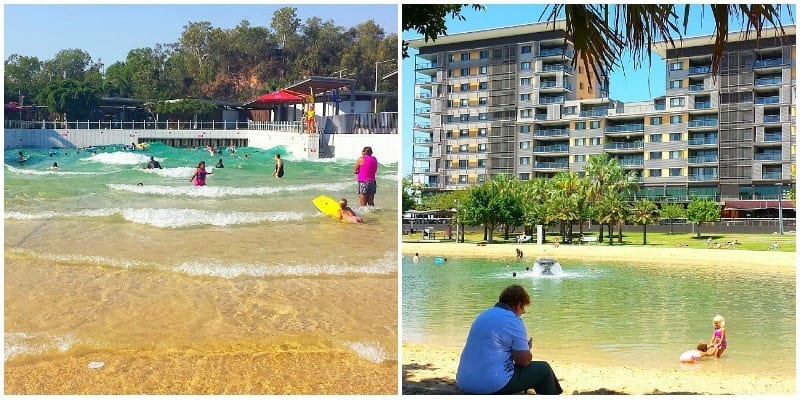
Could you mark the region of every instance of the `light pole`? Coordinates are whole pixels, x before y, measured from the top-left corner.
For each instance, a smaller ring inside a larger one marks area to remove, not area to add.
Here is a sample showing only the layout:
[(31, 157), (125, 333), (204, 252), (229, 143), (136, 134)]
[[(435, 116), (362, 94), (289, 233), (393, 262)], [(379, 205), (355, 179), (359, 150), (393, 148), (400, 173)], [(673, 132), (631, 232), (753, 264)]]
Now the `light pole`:
[[(377, 93), (378, 85), (378, 79), (379, 77), (378, 72), (379, 72), (378, 68), (380, 64), (388, 62), (395, 61), (395, 59), (388, 59), (383, 61), (379, 61), (375, 63), (375, 84), (373, 96)], [(377, 113), (377, 104), (378, 102), (377, 97), (374, 100), (374, 113), (378, 114)]]
[(784, 235), (783, 223), (782, 204), (782, 199), (783, 195), (782, 191), (783, 183), (777, 183), (774, 185), (779, 187), (778, 200), (778, 213), (779, 235)]

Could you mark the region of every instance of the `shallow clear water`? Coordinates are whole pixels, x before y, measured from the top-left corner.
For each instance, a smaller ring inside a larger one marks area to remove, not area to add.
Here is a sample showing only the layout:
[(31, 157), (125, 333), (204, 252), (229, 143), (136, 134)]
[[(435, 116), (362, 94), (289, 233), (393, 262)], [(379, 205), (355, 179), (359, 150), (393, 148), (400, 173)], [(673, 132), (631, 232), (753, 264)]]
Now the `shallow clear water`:
[(795, 276), (772, 276), (760, 273), (757, 266), (748, 266), (736, 274), (720, 274), (712, 268), (673, 269), (650, 265), (618, 265), (603, 263), (561, 263), (564, 273), (561, 277), (537, 277), (525, 269), (531, 262), (514, 262), (506, 269), (507, 261), (464, 259), (450, 259), (444, 264), (435, 264), (432, 258), (423, 259), (419, 264), (411, 263), (410, 257), (404, 257), (402, 289), (403, 341), (462, 348), (471, 323), (477, 314), (495, 303), (501, 290), (509, 284), (522, 284), (528, 291), (533, 301), (522, 318), (533, 341), (534, 358), (547, 360), (557, 366), (559, 360), (607, 365), (625, 365), (647, 368), (682, 368), (677, 357), (684, 351), (694, 348), (697, 342), (711, 340), (713, 315), (720, 314), (726, 318), (729, 346), (722, 358), (701, 363), (699, 368), (746, 374), (795, 376)]
[[(4, 151), (5, 298), (5, 361), (46, 358), (83, 348), (112, 351), (135, 348), (187, 348), (212, 351), (222, 343), (269, 343), (274, 338), (305, 336), (304, 341), (325, 341), (327, 348), (345, 350), (370, 363), (393, 365), (397, 357), (397, 164), (379, 165), (376, 207), (359, 207), (352, 159), (308, 161), (295, 160), (282, 149), (239, 148), (234, 156), (226, 151), (213, 157), (203, 149), (177, 149), (156, 143), (144, 151), (127, 151), (118, 146), (86, 151), (52, 149), (21, 149), (30, 158), (22, 164), (17, 161), (18, 148)], [(319, 194), (348, 199), (353, 210), (364, 218), (365, 224), (345, 224), (319, 213), (310, 201)], [(206, 187), (195, 187), (188, 181), (199, 161), (205, 161), (210, 172)], [(271, 177), (276, 152), (285, 159), (284, 179)], [(377, 292), (389, 303), (376, 311), (362, 300)], [(165, 169), (142, 169), (153, 155)], [(212, 167), (222, 157), (225, 169)], [(51, 170), (54, 161), (61, 167)]]

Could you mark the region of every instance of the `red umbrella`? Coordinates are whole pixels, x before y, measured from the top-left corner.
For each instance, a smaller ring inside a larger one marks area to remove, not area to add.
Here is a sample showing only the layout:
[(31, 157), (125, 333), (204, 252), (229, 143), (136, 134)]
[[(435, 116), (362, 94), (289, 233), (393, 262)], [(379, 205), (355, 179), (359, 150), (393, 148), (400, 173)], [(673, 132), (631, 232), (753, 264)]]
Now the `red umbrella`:
[(10, 103), (6, 103), (4, 107), (5, 110), (16, 111), (22, 110), (22, 107), (17, 104), (16, 104), (12, 102), (8, 102)]
[(263, 95), (257, 98), (254, 102), (271, 104), (274, 103), (280, 103), (301, 102), (305, 99), (300, 96), (291, 93), (283, 89), (272, 93)]

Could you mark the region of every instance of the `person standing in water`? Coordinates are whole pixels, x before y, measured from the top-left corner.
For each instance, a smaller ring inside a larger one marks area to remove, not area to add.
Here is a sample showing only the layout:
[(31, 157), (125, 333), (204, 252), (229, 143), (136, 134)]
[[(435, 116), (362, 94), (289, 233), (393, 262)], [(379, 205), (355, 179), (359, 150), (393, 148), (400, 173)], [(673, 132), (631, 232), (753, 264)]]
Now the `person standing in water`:
[(272, 175), (276, 177), (277, 178), (282, 178), (284, 175), (284, 165), (282, 160), (281, 159), (280, 154), (276, 154), (274, 158), (276, 163), (275, 165), (275, 169)]
[(190, 179), (190, 182), (193, 182), (194, 186), (206, 186), (206, 176), (209, 174), (213, 174), (206, 171), (206, 166), (204, 161), (201, 161), (198, 165), (194, 174)]
[(376, 175), (378, 167), (378, 163), (376, 158), (372, 156), (373, 152), (371, 146), (365, 146), (362, 151), (362, 155), (357, 161), (354, 167), (353, 173), (357, 175), (358, 187), (358, 193), (361, 206), (374, 206), (374, 196), (376, 193)]

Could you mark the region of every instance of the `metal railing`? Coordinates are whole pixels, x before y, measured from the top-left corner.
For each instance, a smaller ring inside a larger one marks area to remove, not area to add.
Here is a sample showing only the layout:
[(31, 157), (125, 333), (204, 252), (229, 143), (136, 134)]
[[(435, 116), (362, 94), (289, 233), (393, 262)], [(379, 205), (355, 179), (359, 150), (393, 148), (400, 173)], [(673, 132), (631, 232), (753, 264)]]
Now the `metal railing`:
[(146, 120), (138, 121), (34, 121), (4, 120), (4, 128), (9, 129), (48, 129), (101, 130), (236, 130), (257, 129), (252, 127), (255, 121), (148, 121)]
[(570, 166), (568, 162), (535, 162), (534, 164), (534, 168), (543, 169), (566, 169)]
[(323, 133), (344, 133), (367, 134), (398, 134), (398, 112), (383, 112), (381, 113), (371, 113), (349, 114), (322, 117), (318, 117), (318, 125), (324, 128)]
[(704, 137), (702, 138), (691, 138), (688, 143), (690, 146), (705, 145), (714, 145), (718, 144), (718, 138), (716, 137)]
[(546, 129), (536, 130), (532, 133), (534, 137), (540, 137), (538, 136), (545, 137), (552, 136), (569, 135), (571, 129), (565, 128), (559, 129)]
[(711, 102), (709, 101), (706, 101), (702, 102), (695, 102), (694, 108), (697, 109), (706, 109), (711, 108)]
[(763, 68), (768, 67), (779, 66), (783, 64), (783, 60), (779, 58), (775, 58), (777, 59), (770, 59), (756, 60), (754, 64), (754, 68)]
[(715, 181), (718, 179), (718, 175), (714, 174), (692, 174), (688, 176), (690, 182), (691, 181)]
[(644, 124), (623, 124), (619, 125), (607, 126), (605, 128), (605, 132), (610, 133), (620, 132), (639, 131), (644, 131)]
[(635, 142), (615, 142), (607, 143), (603, 146), (605, 150), (630, 150), (643, 149), (644, 145), (643, 141), (637, 141)]
[(579, 115), (582, 117), (603, 116), (607, 115), (608, 113), (608, 109), (604, 108), (602, 109), (593, 109), (589, 110), (581, 111)]
[(553, 88), (557, 86), (557, 82), (555, 81), (541, 81), (540, 86), (540, 88)]
[(762, 172), (762, 179), (776, 180), (782, 178), (782, 176), (781, 172)]
[(643, 158), (618, 158), (618, 162), (620, 166), (638, 166), (643, 165)]
[(777, 152), (766, 152), (764, 153), (756, 153), (754, 156), (754, 160), (759, 161), (780, 161), (781, 159), (781, 153)]
[(764, 123), (780, 122), (781, 118), (780, 119), (780, 115), (764, 115), (763, 118)]
[(688, 72), (688, 74), (706, 74), (710, 72), (712, 67), (708, 66), (695, 66), (693, 67), (689, 67)]
[(767, 78), (759, 78), (755, 79), (754, 83), (756, 86), (781, 84), (782, 80), (781, 77), (771, 77)]
[(688, 123), (688, 127), (708, 127), (717, 126), (718, 124), (718, 120), (714, 119), (699, 119), (697, 120), (690, 120)]
[(691, 163), (710, 163), (717, 162), (718, 160), (718, 156), (714, 155), (712, 156), (697, 156), (689, 157), (688, 162)]
[(556, 144), (558, 145), (540, 146), (536, 146), (532, 149), (534, 153), (543, 153), (564, 152), (568, 152), (570, 146), (566, 144)]
[(561, 64), (544, 64), (542, 67), (542, 72), (561, 71), (568, 72), (566, 73), (571, 73), (573, 72), (572, 67)]
[(780, 99), (779, 100), (779, 96), (771, 96), (769, 97), (756, 97), (755, 102), (755, 104), (763, 105), (764, 104), (774, 104), (779, 103)]
[(563, 55), (567, 57), (573, 57), (574, 53), (571, 49), (564, 49), (559, 47), (557, 48), (544, 48), (540, 49), (539, 56), (541, 57)]
[(416, 70), (439, 68), (438, 63), (434, 62), (430, 62), (432, 63), (420, 63), (415, 65)]
[(565, 99), (563, 96), (558, 96), (556, 97), (540, 97), (539, 102), (541, 104), (564, 103)]
[(688, 86), (688, 90), (691, 92), (704, 90), (704, 84), (693, 84)]
[(414, 158), (428, 158), (432, 157), (432, 153), (430, 152), (414, 152)]

